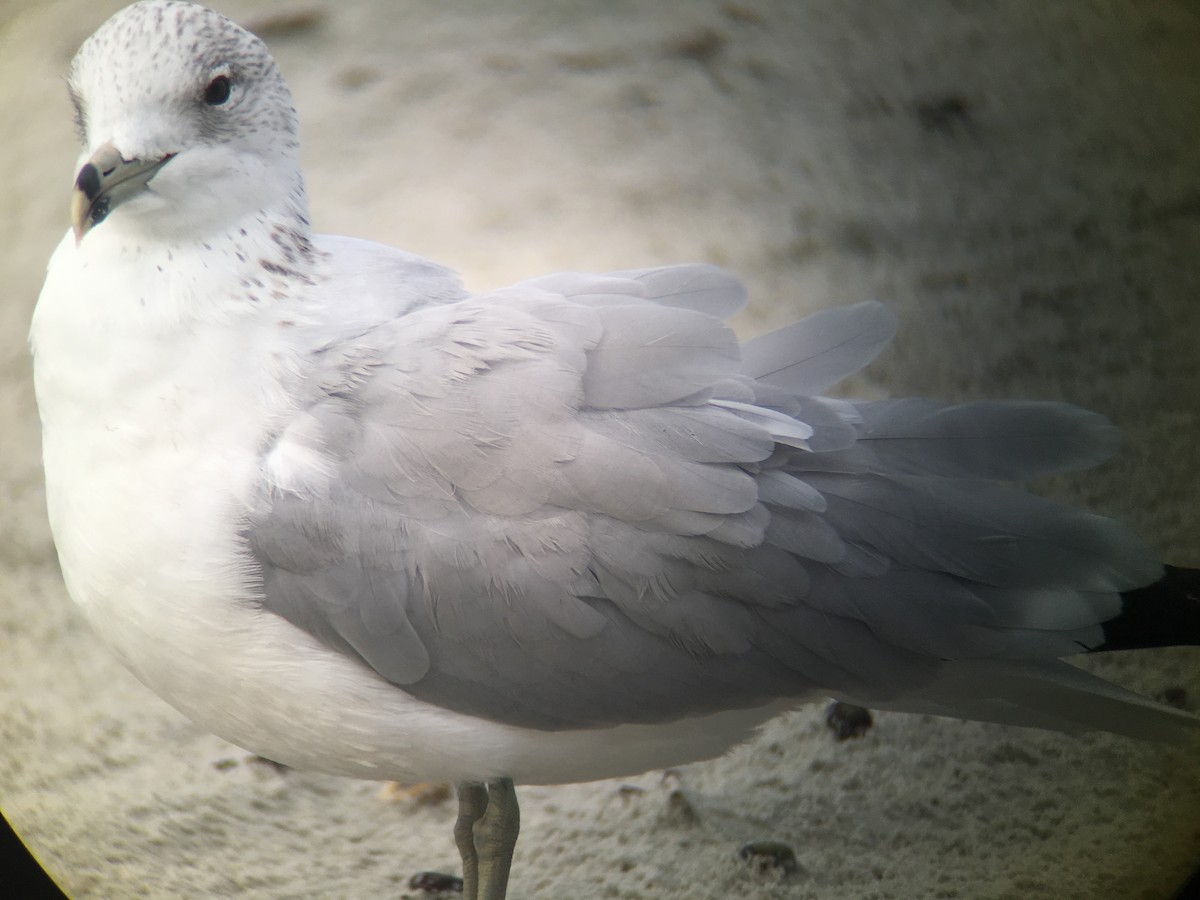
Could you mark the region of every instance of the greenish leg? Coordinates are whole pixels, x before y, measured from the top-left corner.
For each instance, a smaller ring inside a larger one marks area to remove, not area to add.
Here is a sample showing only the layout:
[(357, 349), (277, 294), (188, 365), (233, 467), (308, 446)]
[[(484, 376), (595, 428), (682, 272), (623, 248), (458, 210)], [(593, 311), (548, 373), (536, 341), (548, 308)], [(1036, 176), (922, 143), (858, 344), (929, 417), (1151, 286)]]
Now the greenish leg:
[(462, 859), (463, 877), (462, 900), (478, 900), (479, 876), (479, 860), (474, 839), (474, 825), (484, 817), (488, 803), (486, 786), (480, 782), (460, 782), (457, 786), (459, 809), (454, 828), (454, 838)]
[(463, 782), (458, 785), (459, 811), (453, 832), (463, 864), (463, 900), (504, 900), (515, 846), (519, 831), (519, 808), (513, 783), (509, 778), (498, 778), (485, 784), (478, 782)]
[(519, 832), (520, 817), (515, 788), (511, 779), (502, 778), (489, 781), (487, 811), (481, 820), (477, 821), (475, 827), (475, 843), (479, 856), (479, 900), (504, 900), (514, 851)]

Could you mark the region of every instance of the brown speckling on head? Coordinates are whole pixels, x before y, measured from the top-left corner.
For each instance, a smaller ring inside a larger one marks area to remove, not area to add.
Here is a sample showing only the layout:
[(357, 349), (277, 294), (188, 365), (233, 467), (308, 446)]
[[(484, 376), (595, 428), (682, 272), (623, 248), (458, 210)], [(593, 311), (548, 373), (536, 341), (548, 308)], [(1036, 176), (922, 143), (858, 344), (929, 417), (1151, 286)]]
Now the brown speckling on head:
[(158, 197), (121, 216), (136, 237), (181, 235), (197, 240), (201, 249), (226, 253), (240, 264), (271, 274), (274, 289), (281, 278), (308, 284), (317, 259), (309, 235), (306, 197), (299, 162), (299, 127), (290, 93), (264, 42), (223, 15), (184, 0), (144, 0), (118, 12), (84, 42), (70, 66), (67, 88), (76, 110), (76, 125), (87, 156), (116, 151), (123, 160), (171, 161), (146, 192)]
[[(68, 75), (68, 90), (76, 111), (76, 122), (82, 143), (98, 140), (97, 132), (131, 104), (146, 106), (161, 102), (177, 109), (191, 104), (195, 110), (193, 136), (200, 140), (234, 142), (258, 131), (267, 130), (292, 153), (299, 149), (298, 120), (286, 85), (263, 41), (229, 19), (207, 8), (181, 0), (145, 0), (116, 13), (83, 44), (73, 60)], [(204, 90), (215, 72), (227, 71), (237, 90), (238, 115), (216, 115), (203, 104)]]

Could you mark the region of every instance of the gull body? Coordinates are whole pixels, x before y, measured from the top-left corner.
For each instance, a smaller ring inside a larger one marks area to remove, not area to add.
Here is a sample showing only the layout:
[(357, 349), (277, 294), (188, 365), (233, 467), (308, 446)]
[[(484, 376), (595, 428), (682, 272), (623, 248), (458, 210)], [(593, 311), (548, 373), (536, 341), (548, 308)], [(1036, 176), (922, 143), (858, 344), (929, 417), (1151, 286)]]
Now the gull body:
[[(872, 404), (824, 399), (819, 392), (868, 362), (890, 341), (896, 322), (878, 303), (826, 312), (740, 347), (722, 322), (744, 299), (735, 278), (708, 265), (543, 277), (471, 297), (449, 269), (368, 241), (314, 235), (307, 218), (295, 113), (288, 89), (261, 41), (215, 13), (179, 0), (149, 0), (121, 11), (82, 46), (69, 75), (82, 143), (68, 233), (53, 255), (31, 329), (50, 518), (67, 588), (93, 626), (144, 684), (204, 727), (258, 754), (295, 767), (360, 778), (458, 781), (463, 787), (458, 829), (469, 895), (502, 897), (517, 823), (511, 783), (562, 783), (623, 775), (718, 756), (784, 709), (828, 695), (884, 707), (1054, 728), (1181, 738), (1196, 720), (1083, 674), (1058, 659), (1081, 650), (1133, 645), (1113, 630), (1134, 591), (1166, 582), (1155, 554), (1121, 525), (995, 484), (1089, 465), (1113, 452), (1117, 432), (1099, 416), (1061, 404), (1000, 403), (950, 407), (916, 399)], [(502, 810), (489, 819), (486, 781)]]
[[(240, 535), (264, 474), (262, 452), (295, 409), (290, 392), (308, 373), (304, 360), (322, 345), (380, 315), (398, 316), (418, 304), (463, 296), (456, 276), (416, 257), (366, 242), (327, 237), (314, 245), (314, 271), (322, 284), (345, 285), (375, 269), (397, 293), (381, 299), (367, 293), (328, 298), (317, 288), (296, 299), (236, 304), (215, 312), (173, 276), (182, 267), (224, 274), (232, 296), (241, 282), (262, 276), (261, 260), (278, 248), (268, 242), (256, 247), (238, 229), (236, 243), (212, 238), (189, 258), (186, 246), (146, 247), (100, 229), (78, 244), (67, 234), (53, 258), (33, 329), (38, 357), (62, 363), (37, 366), (37, 388), (42, 404), (48, 509), (68, 590), (93, 625), (137, 677), (195, 721), (241, 746), (291, 766), (351, 777), (451, 781), (507, 775), (526, 783), (560, 783), (628, 774), (718, 755), (783, 707), (735, 710), (660, 727), (631, 725), (599, 730), (548, 732), (505, 725), (422, 702), (262, 606), (254, 566)], [(329, 477), (320, 459), (285, 446), (264, 461), (271, 479), (303, 490)]]

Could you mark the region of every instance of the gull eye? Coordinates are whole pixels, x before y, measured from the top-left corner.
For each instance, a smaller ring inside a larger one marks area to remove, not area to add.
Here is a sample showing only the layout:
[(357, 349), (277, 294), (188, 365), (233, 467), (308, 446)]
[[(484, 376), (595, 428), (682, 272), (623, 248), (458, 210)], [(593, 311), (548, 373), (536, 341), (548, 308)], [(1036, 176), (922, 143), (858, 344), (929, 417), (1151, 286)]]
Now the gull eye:
[(232, 88), (231, 79), (226, 75), (217, 75), (206, 87), (204, 93), (204, 102), (210, 106), (222, 106), (230, 99)]

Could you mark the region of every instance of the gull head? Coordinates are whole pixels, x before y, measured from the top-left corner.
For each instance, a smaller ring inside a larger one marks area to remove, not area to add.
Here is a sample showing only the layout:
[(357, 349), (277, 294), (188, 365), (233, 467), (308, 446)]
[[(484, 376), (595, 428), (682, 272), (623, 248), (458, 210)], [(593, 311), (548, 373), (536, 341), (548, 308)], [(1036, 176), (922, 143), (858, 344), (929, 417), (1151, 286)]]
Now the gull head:
[(127, 233), (141, 240), (202, 240), (262, 211), (282, 212), (304, 221), (306, 210), (298, 160), (299, 129), (289, 90), (263, 42), (230, 20), (206, 8), (179, 0), (146, 0), (123, 9), (101, 26), (81, 47), (71, 64), (68, 83), (83, 151), (79, 159), (71, 203), (71, 220), (77, 244), (98, 226)]

